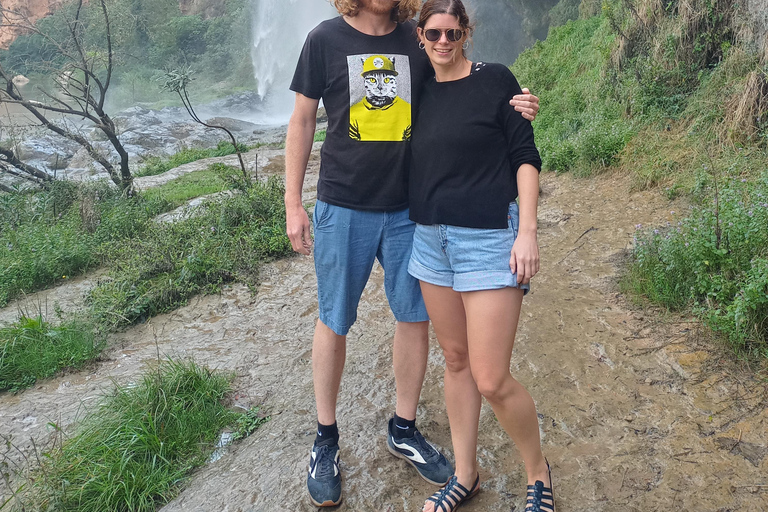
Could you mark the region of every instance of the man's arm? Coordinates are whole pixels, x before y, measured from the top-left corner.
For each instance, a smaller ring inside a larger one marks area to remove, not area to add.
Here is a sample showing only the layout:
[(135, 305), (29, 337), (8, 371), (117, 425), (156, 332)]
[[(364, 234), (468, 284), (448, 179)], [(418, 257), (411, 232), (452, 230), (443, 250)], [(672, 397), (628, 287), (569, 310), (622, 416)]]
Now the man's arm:
[(309, 219), (302, 202), (302, 190), (308, 162), (312, 147), (316, 124), (316, 118), (319, 101), (297, 93), (293, 112), (288, 125), (286, 141), (286, 187), (285, 198), (286, 220), (286, 231), (292, 245), (293, 250), (302, 254), (309, 255), (312, 243), (310, 232)]
[(510, 100), (510, 105), (514, 107), (516, 111), (520, 112), (524, 118), (530, 121), (534, 121), (539, 109), (539, 99), (537, 96), (530, 94), (530, 91), (526, 88), (522, 88), (522, 94), (514, 96), (512, 100)]

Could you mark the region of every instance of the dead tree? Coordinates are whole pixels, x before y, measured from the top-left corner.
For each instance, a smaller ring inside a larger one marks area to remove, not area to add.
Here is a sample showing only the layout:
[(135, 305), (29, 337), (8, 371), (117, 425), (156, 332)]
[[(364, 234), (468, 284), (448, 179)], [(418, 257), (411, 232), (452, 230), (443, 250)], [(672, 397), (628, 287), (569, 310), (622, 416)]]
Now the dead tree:
[[(83, 0), (76, 0), (73, 14), (62, 16), (67, 24), (67, 37), (63, 40), (58, 40), (37, 27), (25, 14), (0, 7), (4, 26), (12, 25), (27, 33), (37, 34), (50, 43), (64, 63), (59, 66), (42, 64), (44, 70), (54, 74), (57, 94), (52, 94), (40, 89), (44, 101), (28, 100), (14, 83), (12, 74), (0, 64), (0, 103), (11, 103), (21, 105), (44, 127), (82, 146), (93, 160), (106, 170), (113, 182), (128, 195), (133, 195), (133, 178), (128, 165), (128, 154), (118, 137), (114, 122), (104, 109), (106, 96), (111, 83), (115, 58), (109, 14), (105, 0), (93, 2), (103, 18), (105, 37), (104, 45), (86, 45), (87, 26), (85, 22)], [(89, 121), (104, 134), (120, 158), (119, 164), (115, 167), (108, 156), (103, 155), (84, 135), (63, 123), (55, 122), (50, 118), (51, 114), (69, 116)]]
[[(0, 172), (35, 184), (43, 188), (47, 188), (50, 183), (55, 180), (51, 175), (25, 163), (18, 158), (13, 150), (9, 148), (0, 146)], [(7, 192), (13, 192), (11, 188), (0, 184), (0, 190)]]

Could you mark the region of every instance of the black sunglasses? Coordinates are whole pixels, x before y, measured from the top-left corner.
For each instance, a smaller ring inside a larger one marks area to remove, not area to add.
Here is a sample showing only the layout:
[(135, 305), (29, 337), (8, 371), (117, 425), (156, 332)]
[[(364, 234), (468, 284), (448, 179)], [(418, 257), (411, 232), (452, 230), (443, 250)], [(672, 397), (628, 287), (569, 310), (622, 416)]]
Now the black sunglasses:
[(460, 41), (464, 34), (464, 31), (460, 29), (428, 29), (424, 31), (424, 35), (427, 40), (431, 42), (435, 42), (439, 40), (444, 31), (448, 41), (453, 42)]

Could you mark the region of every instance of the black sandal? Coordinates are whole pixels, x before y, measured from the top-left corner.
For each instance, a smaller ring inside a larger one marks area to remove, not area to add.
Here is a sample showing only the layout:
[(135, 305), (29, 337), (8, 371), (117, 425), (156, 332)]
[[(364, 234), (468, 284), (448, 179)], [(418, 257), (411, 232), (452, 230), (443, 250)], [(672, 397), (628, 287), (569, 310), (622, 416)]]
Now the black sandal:
[(435, 512), (439, 511), (444, 512), (452, 512), (458, 509), (461, 504), (473, 497), (479, 492), (479, 473), (471, 489), (466, 489), (463, 485), (459, 484), (456, 476), (454, 475), (445, 486), (430, 497), (426, 499), (435, 503)]
[[(527, 499), (525, 512), (555, 512), (555, 501), (554, 497), (551, 473), (551, 469), (547, 460), (548, 476), (549, 474), (550, 487), (544, 487), (543, 481), (537, 480), (534, 485), (527, 486)], [(548, 500), (552, 503), (544, 503), (543, 500)]]

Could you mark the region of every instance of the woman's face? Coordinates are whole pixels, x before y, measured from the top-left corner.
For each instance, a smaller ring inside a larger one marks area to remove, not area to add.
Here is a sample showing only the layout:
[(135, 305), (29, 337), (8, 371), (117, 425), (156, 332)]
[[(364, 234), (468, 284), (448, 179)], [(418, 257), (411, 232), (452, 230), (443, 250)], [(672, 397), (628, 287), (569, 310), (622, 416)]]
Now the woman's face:
[[(463, 54), (462, 45), (466, 40), (468, 36), (467, 31), (462, 29), (460, 25), (457, 17), (449, 14), (435, 14), (428, 18), (423, 28), (419, 27), (417, 32), (420, 40), (424, 45), (426, 54), (434, 66), (450, 66), (462, 61)], [(463, 33), (459, 39), (455, 41), (451, 41), (446, 32), (449, 30), (463, 30)], [(439, 31), (439, 38), (435, 41), (430, 41), (426, 36), (427, 32), (431, 30), (435, 30)]]

